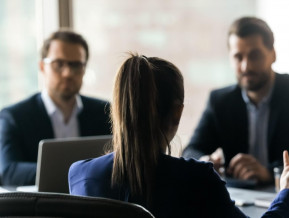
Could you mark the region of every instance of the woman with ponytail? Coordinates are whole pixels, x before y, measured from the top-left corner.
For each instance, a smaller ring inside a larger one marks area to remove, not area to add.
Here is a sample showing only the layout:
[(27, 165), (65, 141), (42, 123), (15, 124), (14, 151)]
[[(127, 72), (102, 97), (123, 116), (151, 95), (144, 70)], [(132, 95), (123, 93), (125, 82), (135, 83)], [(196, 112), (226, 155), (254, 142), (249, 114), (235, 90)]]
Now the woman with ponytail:
[[(152, 212), (157, 218), (168, 217), (246, 217), (234, 204), (226, 189), (225, 184), (214, 170), (212, 163), (202, 162), (192, 159), (175, 158), (170, 156), (170, 142), (176, 134), (184, 105), (184, 91), (183, 78), (178, 68), (168, 61), (158, 58), (131, 54), (129, 58), (124, 62), (116, 75), (111, 108), (111, 116), (113, 127), (113, 152), (97, 158), (77, 162), (72, 165), (69, 172), (69, 185), (71, 194), (89, 196), (103, 197), (126, 201), (142, 205)], [(285, 198), (289, 201), (288, 181), (289, 174), (288, 169), (283, 172), (284, 185), (278, 201), (270, 211), (268, 216), (264, 213), (264, 217), (271, 217), (276, 212), (283, 214), (289, 213), (286, 204), (282, 204)], [(288, 163), (289, 169), (289, 159), (287, 153), (285, 153)]]

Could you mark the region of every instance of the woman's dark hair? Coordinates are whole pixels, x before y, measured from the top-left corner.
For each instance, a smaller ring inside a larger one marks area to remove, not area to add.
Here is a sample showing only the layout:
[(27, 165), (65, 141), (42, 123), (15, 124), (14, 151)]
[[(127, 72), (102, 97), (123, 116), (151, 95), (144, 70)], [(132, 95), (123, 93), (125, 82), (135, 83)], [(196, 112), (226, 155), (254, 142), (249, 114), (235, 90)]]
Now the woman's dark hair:
[(151, 200), (157, 162), (161, 151), (163, 147), (170, 146), (166, 137), (166, 133), (173, 108), (177, 105), (182, 105), (184, 100), (184, 93), (183, 78), (178, 68), (168, 61), (155, 57), (147, 57), (135, 54), (130, 54), (130, 57), (123, 63), (116, 76), (114, 88), (111, 114), (113, 125), (113, 143), (115, 154), (112, 177), (112, 185), (127, 184), (130, 190), (130, 194), (140, 196), (147, 200), (147, 204)]
[(228, 34), (228, 39), (231, 35), (235, 35), (242, 38), (245, 37), (253, 35), (259, 35), (262, 37), (264, 45), (269, 49), (273, 49), (274, 43), (274, 36), (272, 31), (266, 22), (258, 18), (254, 17), (243, 17), (239, 19), (235, 20), (229, 29)]

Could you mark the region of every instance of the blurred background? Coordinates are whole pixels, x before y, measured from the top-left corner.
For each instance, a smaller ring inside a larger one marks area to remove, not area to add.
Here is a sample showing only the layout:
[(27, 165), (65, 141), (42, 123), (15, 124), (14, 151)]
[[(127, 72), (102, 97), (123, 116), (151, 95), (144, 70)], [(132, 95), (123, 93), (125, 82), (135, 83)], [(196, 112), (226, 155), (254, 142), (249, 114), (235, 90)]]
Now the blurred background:
[(88, 65), (81, 93), (87, 95), (109, 100), (111, 99), (114, 76), (118, 68), (126, 57), (126, 52), (130, 51), (149, 56), (158, 56), (173, 62), (182, 71), (185, 81), (185, 108), (178, 132), (178, 138), (176, 143), (185, 147), (198, 121), (205, 106), (209, 92), (213, 89), (235, 83), (235, 76), (229, 62), (227, 46), (227, 31), (230, 24), (236, 19), (242, 16), (257, 16), (267, 21), (275, 34), (275, 46), (277, 54), (277, 61), (274, 65), (274, 70), (281, 73), (289, 72), (289, 42), (289, 24), (289, 0), (222, 0), (149, 0), (143, 1), (135, 0), (0, 0), (0, 109), (21, 100), (42, 89), (41, 75), (38, 70), (38, 65), (40, 50), (43, 40), (52, 32), (57, 30), (61, 27), (69, 27), (83, 35), (89, 43), (91, 55)]

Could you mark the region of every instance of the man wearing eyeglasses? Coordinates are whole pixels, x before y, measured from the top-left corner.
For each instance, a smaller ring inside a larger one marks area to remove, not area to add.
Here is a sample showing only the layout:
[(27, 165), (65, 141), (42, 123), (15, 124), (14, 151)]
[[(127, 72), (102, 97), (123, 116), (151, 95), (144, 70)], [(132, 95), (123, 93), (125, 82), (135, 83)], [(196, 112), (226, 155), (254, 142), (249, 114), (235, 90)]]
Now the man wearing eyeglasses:
[(41, 53), (41, 59), (39, 67), (44, 79), (44, 90), (14, 105), (3, 109), (0, 113), (0, 169), (3, 185), (31, 185), (35, 184), (37, 154), (39, 141), (43, 139), (101, 135), (106, 135), (111, 134), (109, 122), (109, 107), (108, 102), (83, 96), (79, 94), (86, 66), (89, 56), (89, 51), (87, 43), (81, 35), (70, 31), (57, 31), (50, 36), (44, 43)]

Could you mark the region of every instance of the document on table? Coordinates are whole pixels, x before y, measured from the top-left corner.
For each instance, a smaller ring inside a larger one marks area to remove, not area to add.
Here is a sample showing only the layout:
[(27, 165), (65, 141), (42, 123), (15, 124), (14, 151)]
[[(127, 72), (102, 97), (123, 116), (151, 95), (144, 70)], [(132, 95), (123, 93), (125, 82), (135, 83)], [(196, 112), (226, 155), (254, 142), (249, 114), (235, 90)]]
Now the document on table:
[(0, 187), (0, 193), (3, 193), (10, 192), (10, 191), (4, 188)]
[(276, 193), (272, 193), (268, 192), (251, 190), (246, 189), (234, 188), (228, 188), (228, 190), (230, 194), (232, 200), (234, 200), (236, 205), (239, 206), (253, 205), (257, 206), (266, 207), (268, 208), (275, 197), (276, 195)]
[(33, 185), (29, 186), (18, 186), (16, 189), (16, 191), (27, 192), (38, 192), (38, 187), (36, 185)]

